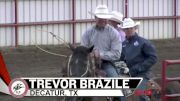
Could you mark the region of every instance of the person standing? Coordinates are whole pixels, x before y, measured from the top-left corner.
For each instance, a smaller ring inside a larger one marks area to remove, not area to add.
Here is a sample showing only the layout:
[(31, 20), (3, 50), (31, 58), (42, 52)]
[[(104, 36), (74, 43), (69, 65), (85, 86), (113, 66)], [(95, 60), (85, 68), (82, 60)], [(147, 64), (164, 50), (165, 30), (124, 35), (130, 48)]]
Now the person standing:
[[(151, 78), (152, 71), (151, 70), (152, 66), (157, 62), (157, 53), (154, 45), (148, 40), (138, 35), (139, 34), (135, 31), (137, 30), (140, 23), (138, 22), (135, 23), (131, 18), (125, 18), (121, 27), (124, 31), (126, 35), (126, 39), (123, 43), (122, 45), (122, 49), (121, 60), (126, 62), (127, 66), (129, 69), (129, 70), (131, 77), (141, 77), (144, 79), (138, 87), (139, 90), (146, 90), (147, 86), (148, 86), (147, 84)], [(149, 101), (149, 97), (144, 95), (143, 95), (139, 97), (139, 100), (142, 101)]]
[(120, 28), (121, 23), (122, 25), (123, 18), (123, 14), (119, 12), (115, 11), (112, 11), (110, 14), (112, 15), (110, 19), (109, 20), (109, 24), (113, 26), (119, 33), (118, 35), (121, 42), (123, 42), (125, 39), (125, 34), (123, 30), (121, 29), (123, 28)]

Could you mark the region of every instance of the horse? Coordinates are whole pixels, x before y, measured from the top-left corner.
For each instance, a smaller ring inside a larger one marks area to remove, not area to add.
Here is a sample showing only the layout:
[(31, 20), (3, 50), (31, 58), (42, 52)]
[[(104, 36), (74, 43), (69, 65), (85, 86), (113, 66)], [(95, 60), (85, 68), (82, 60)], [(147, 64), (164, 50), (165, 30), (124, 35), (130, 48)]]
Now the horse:
[[(92, 57), (91, 59), (90, 54), (93, 50), (94, 46), (92, 46), (89, 48), (82, 46), (78, 46), (76, 47), (70, 44), (69, 43), (70, 50), (71, 48), (72, 54), (69, 56), (66, 67), (64, 69), (63, 68), (64, 76), (71, 77), (93, 77), (95, 73), (94, 69), (95, 69), (93, 64)], [(66, 96), (65, 101), (91, 101), (89, 97), (67, 97)]]
[[(156, 79), (152, 78), (153, 79), (149, 80), (150, 81), (146, 83), (148, 84), (144, 84), (148, 87), (143, 91), (135, 90), (132, 95), (131, 95), (127, 97), (127, 101), (139, 101), (139, 97), (140, 95), (144, 95), (148, 97), (149, 99), (149, 101), (160, 101), (161, 95), (161, 87), (156, 81)], [(139, 92), (141, 93), (138, 93)]]
[[(161, 80), (163, 80), (159, 77), (154, 77), (156, 78), (152, 78), (147, 84), (147, 90), (149, 90), (152, 92), (148, 95), (148, 94), (146, 95), (149, 96), (150, 100), (151, 101), (161, 101), (161, 95), (162, 97), (161, 92), (162, 91), (161, 84)], [(172, 81), (174, 82), (169, 82), (167, 85), (166, 89), (165, 90), (166, 94), (180, 94), (180, 85), (178, 81)], [(136, 96), (136, 92), (135, 90), (134, 94), (128, 97), (127, 96), (127, 101), (139, 101), (137, 94)], [(167, 101), (180, 101), (180, 98), (172, 98)]]

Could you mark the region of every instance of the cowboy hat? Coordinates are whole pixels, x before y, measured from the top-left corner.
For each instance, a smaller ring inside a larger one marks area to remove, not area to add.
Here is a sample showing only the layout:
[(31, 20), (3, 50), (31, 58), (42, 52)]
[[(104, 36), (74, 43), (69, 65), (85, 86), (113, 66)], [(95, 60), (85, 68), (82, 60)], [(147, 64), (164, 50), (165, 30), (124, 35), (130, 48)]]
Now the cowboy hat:
[(136, 23), (130, 18), (125, 18), (121, 27), (122, 28), (130, 28), (140, 25), (140, 22), (136, 22)]
[(112, 15), (110, 19), (108, 19), (119, 23), (121, 23), (123, 20), (123, 14), (119, 12), (115, 11), (112, 11), (110, 14)]
[(106, 19), (107, 19), (111, 18), (111, 14), (110, 16), (108, 9), (106, 5), (98, 5), (96, 8), (94, 13), (92, 12), (88, 12), (91, 14), (99, 18)]

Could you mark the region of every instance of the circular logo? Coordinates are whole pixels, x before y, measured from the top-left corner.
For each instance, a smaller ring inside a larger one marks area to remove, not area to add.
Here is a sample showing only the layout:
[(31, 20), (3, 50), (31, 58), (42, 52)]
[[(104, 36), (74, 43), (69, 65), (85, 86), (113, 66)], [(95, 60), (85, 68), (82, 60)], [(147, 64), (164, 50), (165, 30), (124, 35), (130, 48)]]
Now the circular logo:
[(28, 90), (28, 86), (25, 80), (17, 78), (17, 79), (12, 80), (9, 85), (9, 91), (11, 95), (17, 98), (21, 98), (25, 96)]

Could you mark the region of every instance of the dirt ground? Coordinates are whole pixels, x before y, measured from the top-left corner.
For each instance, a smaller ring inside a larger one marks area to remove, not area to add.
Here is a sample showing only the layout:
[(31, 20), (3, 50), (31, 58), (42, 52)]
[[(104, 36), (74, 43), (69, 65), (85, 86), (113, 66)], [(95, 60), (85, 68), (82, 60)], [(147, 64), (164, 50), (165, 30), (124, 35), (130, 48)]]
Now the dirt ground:
[[(44, 52), (38, 49), (34, 46), (18, 46), (17, 48), (11, 47), (6, 47), (0, 48), (1, 52), (3, 53), (4, 59), (6, 63), (11, 79), (21, 77), (60, 77), (61, 75), (61, 68), (65, 66), (66, 58), (52, 55)], [(168, 39), (166, 40), (152, 40), (152, 43), (154, 43), (157, 49), (158, 55), (158, 62), (153, 67), (153, 71), (156, 76), (159, 77), (161, 76), (161, 67), (162, 67), (161, 63), (163, 60), (170, 59), (180, 59), (180, 39)], [(10, 96), (2, 94), (0, 94), (0, 101), (61, 101), (56, 97), (25, 97), (21, 99), (16, 99)], [(64, 46), (56, 45), (51, 45), (47, 46), (40, 46), (47, 50), (56, 53), (65, 55), (69, 55), (71, 52), (69, 49)], [(180, 74), (180, 65), (177, 65), (173, 66), (169, 66), (173, 68), (169, 68), (167, 72), (169, 77), (170, 76), (179, 76)]]

